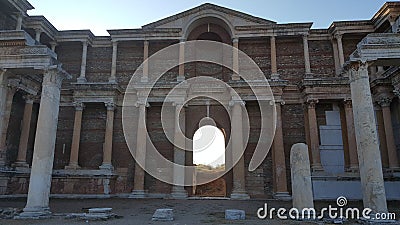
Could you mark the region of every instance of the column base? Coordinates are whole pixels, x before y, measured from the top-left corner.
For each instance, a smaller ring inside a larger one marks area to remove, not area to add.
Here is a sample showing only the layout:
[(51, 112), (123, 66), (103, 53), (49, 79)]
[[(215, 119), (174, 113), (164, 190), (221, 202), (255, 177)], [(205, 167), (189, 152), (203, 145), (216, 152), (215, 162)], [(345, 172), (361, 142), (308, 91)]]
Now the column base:
[(271, 80), (280, 80), (280, 74), (276, 73), (275, 74), (271, 74)]
[(84, 77), (78, 77), (77, 79), (77, 83), (86, 83), (87, 81), (88, 80)]
[(103, 163), (100, 167), (99, 165), (99, 169), (103, 170), (107, 170), (112, 171), (114, 170), (114, 166), (113, 168), (112, 164), (107, 163)]
[(317, 172), (324, 172), (324, 169), (321, 164), (315, 164), (317, 165), (312, 165), (311, 167), (311, 171), (314, 173), (315, 172), (319, 173)]
[(46, 219), (51, 217), (51, 213), (49, 208), (47, 207), (36, 207), (34, 208), (24, 208), (23, 212), (17, 216), (14, 217), (14, 219)]
[(304, 79), (313, 79), (314, 78), (312, 73), (306, 73), (304, 77)]
[(147, 197), (147, 192), (144, 190), (133, 190), (131, 194), (130, 194), (128, 198), (135, 199), (143, 199)]
[(12, 164), (12, 167), (16, 168), (20, 167), (18, 168), (29, 168), (29, 164), (25, 163), (27, 162), (22, 161), (18, 161)]
[(183, 76), (178, 76), (177, 78), (177, 82), (181, 82), (185, 80), (185, 77)]
[(67, 166), (65, 166), (65, 170), (76, 170), (82, 168), (77, 164), (70, 164)]
[(116, 77), (111, 77), (108, 79), (109, 83), (117, 83)]
[(182, 187), (173, 187), (172, 193), (170, 194), (170, 198), (175, 199), (187, 199), (188, 195), (187, 191)]
[(250, 196), (245, 192), (233, 192), (230, 196), (231, 199), (234, 200), (246, 200), (250, 199)]
[(143, 83), (147, 83), (149, 81), (148, 77), (141, 77), (141, 82)]
[(292, 196), (287, 192), (278, 192), (274, 194), (273, 193), (273, 198), (278, 200), (285, 201), (290, 201), (292, 200)]
[(359, 173), (359, 167), (354, 166), (350, 166), (350, 167), (346, 169), (346, 172), (351, 173)]

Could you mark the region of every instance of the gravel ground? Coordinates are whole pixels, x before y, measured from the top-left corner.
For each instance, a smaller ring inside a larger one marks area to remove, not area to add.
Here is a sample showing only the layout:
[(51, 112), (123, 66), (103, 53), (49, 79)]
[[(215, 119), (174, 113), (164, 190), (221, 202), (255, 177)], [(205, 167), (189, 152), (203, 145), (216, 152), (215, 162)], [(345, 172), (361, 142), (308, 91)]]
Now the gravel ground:
[[(112, 225), (121, 224), (135, 224), (142, 225), (149, 224), (176, 225), (217, 224), (275, 224), (279, 225), (284, 224), (325, 224), (321, 221), (313, 222), (306, 222), (287, 220), (259, 220), (256, 213), (258, 208), (263, 207), (266, 202), (269, 208), (274, 207), (278, 208), (283, 207), (287, 209), (291, 209), (291, 202), (286, 202), (270, 200), (266, 201), (262, 200), (238, 201), (230, 200), (174, 200), (146, 199), (140, 200), (126, 199), (53, 199), (50, 202), (50, 206), (53, 213), (53, 217), (49, 219), (39, 220), (14, 220), (0, 219), (0, 224), (10, 225), (35, 224), (45, 225), (82, 224), (108, 224)], [(90, 208), (92, 207), (109, 207), (114, 208), (112, 212), (123, 217), (116, 219), (112, 219), (105, 221), (87, 221), (79, 219), (64, 219), (68, 213), (81, 213), (83, 208)], [(170, 208), (174, 209), (175, 220), (168, 222), (151, 221), (154, 211), (159, 208)], [(227, 209), (240, 209), (246, 211), (246, 221), (228, 221), (224, 219), (224, 211)], [(0, 209), (10, 208), (17, 208), (22, 209), (25, 205), (25, 199), (0, 199)], [(389, 202), (390, 212), (395, 212), (397, 217), (400, 217), (400, 202)], [(316, 202), (316, 208), (319, 209), (329, 205), (336, 206), (336, 202)], [(348, 207), (357, 207), (361, 208), (361, 202), (350, 202)], [(357, 224), (356, 221), (349, 221), (344, 224)]]

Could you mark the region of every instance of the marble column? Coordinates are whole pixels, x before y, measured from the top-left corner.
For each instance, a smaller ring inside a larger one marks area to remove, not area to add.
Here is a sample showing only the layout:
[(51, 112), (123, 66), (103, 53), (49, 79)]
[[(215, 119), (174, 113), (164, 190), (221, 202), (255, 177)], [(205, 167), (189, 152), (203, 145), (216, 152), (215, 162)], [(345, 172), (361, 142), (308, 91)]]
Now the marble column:
[(342, 35), (340, 34), (336, 34), (335, 37), (337, 41), (337, 46), (339, 55), (339, 59), (340, 67), (342, 67), (343, 66), (345, 62), (344, 55), (342, 39)]
[(2, 109), (0, 109), (2, 111), (1, 120), (2, 120), (0, 134), (0, 167), (8, 166), (7, 165), (7, 145), (6, 141), (9, 122), (11, 113), (13, 98), (17, 90), (17, 88), (10, 86), (3, 86), (1, 91), (2, 92), (2, 96), (0, 96), (2, 101), (4, 100), (4, 104), (1, 105)]
[[(136, 152), (135, 151), (136, 158), (135, 156), (136, 161), (145, 162), (146, 158), (147, 135), (146, 130), (146, 107), (149, 105), (143, 101), (138, 101), (137, 105), (139, 109), (138, 110), (139, 117), (138, 120), (137, 141)], [(144, 184), (145, 177), (145, 172), (143, 168), (136, 162), (135, 166), (134, 177), (134, 187), (132, 192), (129, 198), (146, 198), (145, 183)]]
[(27, 202), (26, 206), (23, 211), (19, 216), (23, 218), (27, 217), (30, 218), (37, 218), (49, 216), (50, 212), (49, 205), (49, 199), (51, 183), (54, 155), (54, 151), (56, 139), (57, 128), (59, 109), (61, 84), (64, 76), (57, 68), (51, 68), (45, 71), (43, 79), (40, 106), (36, 132), (34, 149)]
[(392, 99), (387, 97), (381, 97), (378, 102), (382, 109), (383, 119), (387, 148), (388, 161), (390, 170), (399, 170), (399, 162), (397, 152), (393, 130), (391, 115), (390, 106)]
[(116, 83), (116, 76), (117, 60), (118, 46), (118, 42), (116, 41), (112, 41), (112, 47), (113, 45), (112, 54), (112, 59), (111, 74), (109, 80), (110, 83)]
[(180, 42), (179, 55), (179, 74), (177, 78), (177, 81), (180, 82), (185, 80), (185, 67), (183, 61), (184, 63), (185, 57), (185, 40), (181, 40)]
[(232, 108), (231, 128), (232, 144), (232, 159), (238, 159), (240, 155), (242, 155), (239, 160), (237, 164), (233, 168), (233, 188), (231, 196), (230, 195), (231, 199), (248, 199), (250, 198), (246, 191), (245, 173), (244, 150), (245, 147), (243, 141), (243, 127), (242, 108), (246, 104), (240, 100), (233, 100), (229, 103)]
[(277, 70), (277, 60), (276, 43), (276, 38), (275, 36), (271, 36), (270, 39), (271, 57), (271, 79), (274, 80), (279, 80), (280, 78), (280, 77)]
[(303, 44), (305, 67), (305, 78), (311, 78), (313, 77), (311, 73), (310, 57), (309, 54), (308, 36), (309, 35), (304, 35), (302, 36), (303, 40)]
[(27, 150), (29, 138), (31, 121), (32, 112), (33, 104), (33, 100), (34, 96), (30, 95), (26, 95), (25, 97), (24, 95), (25, 104), (23, 118), (21, 128), (21, 132), (19, 146), (17, 159), (15, 163), (14, 164), (15, 167), (30, 167), (28, 166), (26, 157), (27, 155)]
[[(51, 45), (51, 49), (55, 54), (56, 52), (56, 48), (58, 44), (56, 43), (58, 42), (52, 41), (49, 43)], [(57, 55), (55, 56), (56, 58), (57, 60)]]
[(16, 14), (17, 16), (16, 30), (22, 30), (23, 15), (22, 13), (18, 13)]
[(309, 133), (310, 145), (312, 164), (311, 162), (311, 167), (313, 171), (314, 172), (318, 172), (323, 171), (323, 166), (322, 168), (321, 162), (319, 144), (319, 137), (317, 120), (316, 113), (316, 105), (319, 101), (316, 99), (310, 99), (307, 101), (308, 113), (307, 111), (308, 116), (308, 120), (309, 126), (308, 125)]
[(67, 169), (79, 169), (80, 167), (78, 162), (81, 132), (82, 116), (84, 107), (84, 103), (80, 102), (74, 102), (75, 112), (73, 135), (71, 148), (69, 165), (64, 168)]
[(334, 59), (335, 65), (335, 74), (338, 75), (341, 73), (341, 68), (339, 56), (337, 42), (333, 39), (331, 40), (332, 46)]
[[(175, 125), (174, 146), (174, 162), (175, 164), (185, 166), (185, 149), (180, 148), (186, 146), (186, 145), (184, 133), (185, 129), (185, 109), (181, 103), (174, 103), (175, 107)], [(174, 165), (173, 170), (173, 178), (174, 184), (184, 184), (185, 172), (184, 168), (179, 167)], [(172, 189), (171, 197), (177, 199), (184, 199), (188, 196), (187, 192), (184, 188), (184, 186), (174, 185)]]
[(375, 106), (374, 107), (376, 118), (377, 128), (379, 144), (379, 147), (381, 155), (382, 164), (383, 168), (388, 168), (389, 166), (388, 152), (387, 149), (386, 138), (384, 126), (382, 109), (378, 103), (377, 103), (373, 105)]
[(233, 71), (232, 80), (240, 80), (240, 78), (239, 74), (236, 74), (236, 72), (239, 73), (239, 40), (238, 38), (234, 38), (232, 42), (233, 44)]
[(353, 63), (350, 67), (349, 72), (350, 84), (353, 107), (353, 111), (356, 137), (359, 163), (361, 185), (361, 189), (363, 193), (363, 199), (364, 207), (367, 207), (371, 209), (373, 213), (382, 212), (388, 212), (387, 207), (381, 160), (379, 149), (378, 139), (374, 115), (373, 106), (368, 73), (368, 63)]
[(114, 117), (115, 104), (112, 102), (106, 102), (105, 104), (107, 111), (106, 129), (105, 134), (105, 140), (103, 148), (103, 160), (102, 165), (98, 168), (102, 169), (107, 170), (113, 170), (112, 161), (112, 151), (113, 137)]
[(349, 166), (348, 171), (351, 172), (358, 172), (359, 168), (358, 158), (357, 151), (357, 146), (355, 133), (354, 122), (353, 114), (352, 103), (351, 99), (346, 99), (344, 102), (345, 115), (347, 132), (347, 138), (349, 150)]
[(40, 40), (42, 32), (43, 32), (41, 28), (37, 28), (36, 30), (35, 28), (35, 39), (39, 44), (40, 42)]
[(149, 41), (145, 40), (147, 41), (144, 41), (144, 53), (143, 62), (144, 60), (143, 67), (143, 72), (141, 80), (143, 82), (148, 82), (149, 68), (149, 66), (147, 60), (149, 56)]
[(290, 196), (288, 191), (287, 184), (286, 168), (285, 155), (283, 138), (281, 105), (285, 102), (278, 102), (275, 104), (276, 108), (276, 128), (275, 135), (272, 148), (273, 148), (273, 153), (272, 151), (273, 159), (274, 185), (274, 198), (282, 200), (290, 200)]
[(79, 83), (83, 83), (87, 82), (86, 77), (86, 71), (87, 57), (88, 41), (83, 41), (82, 44), (82, 51), (81, 68), (80, 75), (77, 79), (78, 84)]

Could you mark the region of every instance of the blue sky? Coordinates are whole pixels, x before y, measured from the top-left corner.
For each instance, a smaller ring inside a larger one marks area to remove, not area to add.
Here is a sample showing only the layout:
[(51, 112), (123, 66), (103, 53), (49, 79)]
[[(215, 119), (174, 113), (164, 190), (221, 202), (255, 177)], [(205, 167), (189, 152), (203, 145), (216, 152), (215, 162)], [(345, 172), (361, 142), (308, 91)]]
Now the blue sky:
[(147, 0), (143, 1), (131, 0), (28, 0), (36, 9), (29, 11), (28, 15), (43, 15), (59, 30), (89, 29), (96, 35), (108, 35), (106, 29), (122, 29), (139, 28), (144, 25), (175, 14), (208, 2), (222, 6), (281, 23), (300, 22), (314, 22), (313, 28), (327, 28), (333, 21), (370, 19), (386, 1), (382, 0), (281, 0), (277, 1), (261, 0), (213, 0), (209, 1), (199, 0)]

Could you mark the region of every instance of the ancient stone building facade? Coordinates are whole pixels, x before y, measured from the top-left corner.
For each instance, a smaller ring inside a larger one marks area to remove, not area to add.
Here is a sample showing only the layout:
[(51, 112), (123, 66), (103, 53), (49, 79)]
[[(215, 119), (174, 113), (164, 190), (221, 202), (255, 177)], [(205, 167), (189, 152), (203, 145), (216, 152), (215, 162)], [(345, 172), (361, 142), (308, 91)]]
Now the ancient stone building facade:
[[(122, 118), (122, 104), (126, 88), (133, 74), (148, 57), (169, 46), (194, 40), (209, 40), (225, 43), (241, 50), (254, 60), (268, 80), (274, 95), (277, 115), (277, 130), (271, 150), (261, 166), (251, 172), (247, 169), (257, 143), (260, 139), (260, 110), (247, 85), (227, 68), (202, 62), (189, 63), (169, 70), (158, 82), (147, 102), (141, 101), (140, 90), (137, 90), (136, 136), (143, 137), (140, 121), (145, 121), (152, 143), (163, 156), (174, 162), (174, 146), (165, 136), (161, 127), (161, 109), (166, 93), (183, 80), (201, 76), (210, 76), (226, 82), (237, 91), (243, 101), (231, 104), (231, 111), (238, 104), (243, 104), (249, 114), (250, 136), (243, 158), (236, 167), (221, 178), (224, 190), (220, 196), (243, 198), (288, 198), (291, 194), (289, 152), (292, 145), (301, 142), (309, 145), (315, 199), (334, 199), (344, 191), (353, 199), (361, 199), (359, 164), (357, 133), (354, 118), (349, 70), (351, 62), (365, 54), (375, 55), (370, 60), (368, 70), (379, 140), (379, 150), (388, 199), (400, 199), (399, 161), (400, 137), (400, 77), (398, 56), (400, 3), (388, 1), (370, 20), (334, 22), (328, 29), (311, 29), (312, 23), (282, 24), (211, 4), (206, 4), (144, 26), (139, 29), (109, 30), (109, 36), (95, 36), (89, 30), (59, 31), (43, 16), (27, 16), (27, 11), (33, 8), (26, 0), (5, 0), (0, 2), (0, 167), (0, 195), (28, 194), (28, 184), (32, 193), (51, 184), (51, 194), (63, 196), (68, 194), (85, 195), (139, 197), (174, 197), (197, 196), (192, 187), (177, 188), (156, 179), (142, 171), (133, 158), (124, 136)], [(187, 137), (192, 138), (201, 119), (207, 116), (207, 108), (217, 127), (226, 131), (227, 140), (231, 135), (231, 122), (223, 106), (213, 101), (207, 103), (200, 99), (185, 103), (185, 131)], [(193, 156), (188, 152), (183, 157), (186, 165), (193, 165)], [(169, 107), (181, 106), (186, 99), (179, 99)], [(146, 147), (146, 143), (139, 143), (141, 139), (137, 137), (136, 147)], [(40, 166), (32, 167), (32, 161)]]

